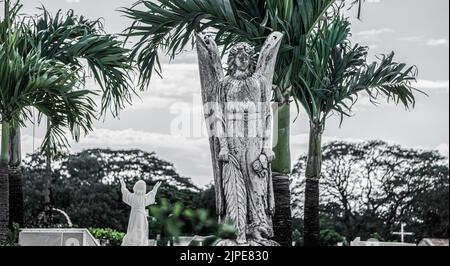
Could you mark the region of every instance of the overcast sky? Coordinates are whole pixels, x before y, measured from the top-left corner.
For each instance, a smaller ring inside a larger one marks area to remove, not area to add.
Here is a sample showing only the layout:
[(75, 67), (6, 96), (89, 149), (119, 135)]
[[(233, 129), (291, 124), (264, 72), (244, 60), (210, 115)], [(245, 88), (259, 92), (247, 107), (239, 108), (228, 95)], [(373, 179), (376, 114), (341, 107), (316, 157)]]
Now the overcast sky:
[[(412, 65), (417, 65), (419, 72), (419, 88), (427, 92), (430, 97), (418, 96), (416, 109), (409, 111), (392, 105), (382, 104), (376, 108), (363, 99), (356, 107), (354, 116), (345, 120), (341, 129), (337, 118), (330, 118), (325, 133), (325, 141), (336, 140), (374, 140), (381, 139), (407, 147), (437, 149), (448, 156), (449, 150), (449, 57), (449, 0), (368, 0), (364, 6), (362, 22), (354, 19), (355, 15), (353, 11), (348, 15), (352, 16), (354, 41), (370, 46), (372, 55), (395, 51), (397, 60)], [(135, 148), (157, 152), (161, 158), (173, 162), (182, 175), (192, 177), (196, 184), (205, 185), (212, 181), (208, 142), (205, 138), (188, 136), (176, 133), (173, 129), (180, 117), (180, 110), (192, 110), (192, 106), (198, 106), (200, 94), (200, 83), (195, 53), (187, 53), (171, 63), (163, 65), (164, 80), (155, 77), (148, 91), (141, 94), (142, 101), (136, 98), (134, 105), (121, 113), (120, 119), (115, 120), (109, 117), (104, 121), (96, 123), (95, 131), (85, 138), (78, 144), (73, 143), (72, 152), (94, 147), (118, 149), (130, 149)], [(106, 30), (111, 33), (120, 33), (130, 22), (117, 11), (118, 8), (131, 5), (135, 0), (24, 0), (24, 14), (35, 14), (41, 3), (50, 11), (74, 9), (77, 14), (82, 14), (90, 18), (104, 18)], [(292, 151), (294, 159), (306, 152), (308, 125), (306, 114), (302, 111), (292, 130)], [(23, 130), (23, 153), (33, 152), (33, 131), (30, 127)], [(37, 128), (34, 140), (36, 149), (42, 137), (42, 129)], [(197, 112), (186, 112), (183, 116), (191, 116), (193, 120), (201, 121), (201, 114)], [(191, 134), (196, 134), (202, 126), (191, 126)]]

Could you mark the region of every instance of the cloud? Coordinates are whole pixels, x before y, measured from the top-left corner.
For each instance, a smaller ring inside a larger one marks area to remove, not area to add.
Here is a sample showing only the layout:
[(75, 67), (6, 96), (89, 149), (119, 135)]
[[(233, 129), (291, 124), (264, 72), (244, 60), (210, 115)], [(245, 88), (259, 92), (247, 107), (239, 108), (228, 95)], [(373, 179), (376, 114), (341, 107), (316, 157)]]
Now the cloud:
[[(323, 135), (322, 141), (324, 144), (335, 141), (339, 141), (356, 142), (361, 142), (365, 141), (364, 139), (356, 138), (342, 138), (334, 136), (329, 136), (325, 135), (324, 137)], [(309, 134), (298, 134), (293, 136), (292, 137), (291, 144), (294, 145), (301, 146), (305, 145), (306, 147), (309, 143)]]
[(416, 83), (416, 88), (422, 90), (427, 93), (432, 92), (443, 92), (448, 94), (449, 92), (449, 82), (447, 79), (446, 81), (442, 80), (441, 81), (439, 80), (434, 81), (430, 80), (418, 80), (417, 85)]
[(436, 149), (437, 150), (443, 155), (447, 157), (449, 157), (449, 145), (447, 143), (439, 145)]
[(197, 149), (201, 146), (197, 140), (188, 139), (183, 137), (169, 135), (149, 132), (140, 131), (132, 129), (119, 130), (97, 129), (92, 133), (85, 137), (80, 143), (74, 146), (87, 147), (120, 147), (137, 148), (145, 146), (150, 148), (155, 147), (167, 149), (188, 149), (193, 150)]
[[(291, 136), (291, 147), (293, 163), (294, 165), (300, 155), (307, 154), (308, 150), (309, 140), (309, 134), (299, 134)], [(330, 142), (337, 141), (343, 141), (356, 143), (365, 141), (364, 139), (354, 138), (342, 138), (334, 136), (329, 136), (325, 135), (322, 139), (323, 145), (324, 145)]]
[(199, 94), (201, 89), (198, 66), (197, 64), (167, 64), (162, 66), (163, 71), (162, 75), (164, 79), (162, 79), (155, 75), (155, 77), (153, 78), (149, 88), (149, 92), (153, 96), (167, 97), (174, 98), (178, 98), (188, 96), (192, 96), (192, 94)]
[(441, 46), (448, 46), (449, 44), (449, 40), (447, 39), (430, 39), (432, 40), (428, 40), (426, 44), (428, 46), (434, 47)]
[(126, 108), (126, 112), (135, 111), (157, 110), (159, 109), (167, 109), (175, 102), (172, 99), (163, 97), (155, 96), (147, 96), (149, 97), (142, 98), (138, 100), (134, 100), (132, 106)]
[[(95, 130), (87, 136), (81, 139), (80, 143), (71, 142), (71, 152), (78, 152), (86, 149), (95, 148), (101, 148), (117, 150), (123, 150), (138, 149), (150, 152), (156, 152), (158, 156), (174, 164), (181, 175), (192, 177), (194, 182), (200, 186), (208, 185), (212, 180), (212, 172), (209, 143), (207, 138), (191, 138), (180, 136), (135, 130), (131, 128), (122, 130), (99, 129)], [(33, 137), (27, 134), (23, 134), (22, 139), (22, 149), (23, 153), (30, 153), (33, 149)], [(37, 150), (43, 138), (36, 137), (34, 141)]]
[(420, 41), (424, 38), (421, 36), (406, 36), (408, 37), (403, 37), (399, 38), (400, 41), (409, 42), (415, 42)]
[[(295, 163), (299, 156), (303, 154), (307, 154), (309, 142), (309, 134), (299, 134), (291, 137), (291, 146), (294, 162)], [(406, 148), (422, 150), (436, 150), (440, 152), (444, 156), (449, 157), (449, 143), (443, 143), (436, 147), (430, 146), (410, 146), (404, 145), (401, 147)], [(369, 138), (363, 139), (365, 138), (343, 138), (335, 136), (323, 136), (323, 145), (327, 145), (325, 144), (336, 141), (343, 141), (353, 143), (359, 143), (367, 141), (374, 140)], [(398, 145), (398, 143), (394, 141), (390, 140), (382, 140), (391, 145)]]
[(151, 152), (154, 151), (161, 157), (173, 163), (181, 174), (192, 178), (197, 185), (202, 186), (209, 184), (212, 180), (212, 172), (209, 143), (207, 138), (193, 138), (141, 131), (132, 129), (119, 130), (97, 129), (85, 138), (81, 140), (79, 144), (74, 144), (72, 150), (80, 151), (81, 150), (91, 148), (131, 149), (139, 149)]
[(385, 34), (392, 33), (396, 32), (393, 29), (389, 28), (385, 28), (381, 29), (375, 29), (363, 31), (358, 32), (353, 35), (357, 36), (375, 36)]
[(380, 36), (387, 34), (390, 34), (396, 32), (392, 29), (390, 28), (384, 28), (380, 29), (374, 29), (357, 32), (358, 33), (353, 34), (353, 38), (358, 42), (371, 43), (371, 46), (374, 46), (381, 42), (382, 40)]

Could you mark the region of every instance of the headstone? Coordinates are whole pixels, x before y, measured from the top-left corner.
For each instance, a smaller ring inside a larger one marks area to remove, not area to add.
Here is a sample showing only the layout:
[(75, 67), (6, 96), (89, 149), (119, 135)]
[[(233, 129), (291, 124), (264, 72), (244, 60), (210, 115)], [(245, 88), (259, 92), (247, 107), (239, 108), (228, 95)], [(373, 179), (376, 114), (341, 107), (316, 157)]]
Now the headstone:
[(174, 246), (180, 246), (185, 247), (189, 245), (195, 238), (196, 237), (179, 237), (178, 241), (174, 241)]
[(157, 240), (152, 239), (150, 240), (149, 241), (149, 246), (154, 247), (158, 246), (157, 245)]
[(419, 246), (444, 246), (448, 247), (449, 245), (449, 239), (437, 239), (425, 238), (427, 239), (423, 239), (418, 245)]
[(194, 236), (188, 245), (189, 246), (210, 246), (216, 244), (217, 240), (217, 237), (215, 236)]
[(412, 236), (415, 234), (411, 232), (405, 232), (405, 230), (406, 224), (402, 223), (401, 226), (401, 231), (399, 232), (394, 232), (391, 234), (395, 235), (399, 235), (401, 238), (401, 242), (404, 243), (405, 243), (405, 237), (408, 236)]
[(19, 245), (22, 246), (100, 246), (99, 241), (93, 237), (91, 233), (86, 229), (21, 229), (19, 236)]
[(368, 246), (366, 247), (373, 246), (380, 246), (384, 247), (399, 246), (417, 246), (414, 244), (403, 243), (389, 242), (380, 242), (379, 240), (375, 239), (370, 239), (366, 241), (362, 241), (359, 237), (350, 243), (350, 246)]

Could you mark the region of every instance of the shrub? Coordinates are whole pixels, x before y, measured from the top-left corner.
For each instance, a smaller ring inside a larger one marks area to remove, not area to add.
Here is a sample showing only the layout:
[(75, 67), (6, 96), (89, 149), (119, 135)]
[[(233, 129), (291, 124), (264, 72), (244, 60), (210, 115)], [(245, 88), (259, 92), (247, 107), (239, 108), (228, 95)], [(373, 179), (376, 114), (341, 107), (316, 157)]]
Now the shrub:
[(340, 234), (333, 230), (322, 230), (320, 233), (321, 242), (321, 246), (336, 246), (338, 243), (343, 242), (345, 241), (344, 236), (343, 238)]
[(125, 238), (125, 233), (120, 232), (112, 229), (106, 228), (90, 228), (89, 230), (94, 237), (99, 240), (102, 244), (102, 245), (111, 246), (120, 246), (122, 243), (124, 236)]
[(0, 246), (18, 246), (19, 244), (18, 245), (20, 230), (20, 225), (16, 223), (13, 223), (12, 227), (8, 232), (7, 240), (5, 241), (0, 242)]

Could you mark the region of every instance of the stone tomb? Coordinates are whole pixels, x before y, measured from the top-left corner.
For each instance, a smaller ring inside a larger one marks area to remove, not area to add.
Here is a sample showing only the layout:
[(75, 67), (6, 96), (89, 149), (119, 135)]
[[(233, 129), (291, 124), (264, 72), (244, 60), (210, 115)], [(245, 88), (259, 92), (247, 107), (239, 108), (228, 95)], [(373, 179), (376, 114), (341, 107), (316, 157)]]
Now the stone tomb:
[(417, 246), (414, 244), (403, 243), (389, 242), (381, 242), (376, 239), (370, 239), (366, 241), (361, 241), (361, 239), (360, 238), (356, 238), (355, 240), (350, 243), (350, 246), (380, 246), (384, 247), (397, 246), (405, 246), (403, 247), (410, 246)]
[(21, 229), (19, 236), (19, 245), (22, 246), (101, 246), (97, 239), (95, 239), (87, 229)]

